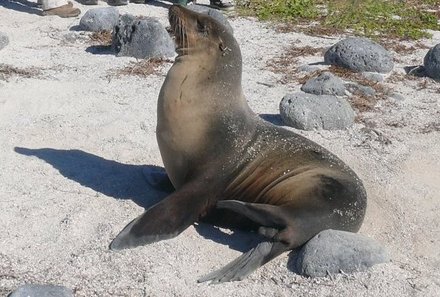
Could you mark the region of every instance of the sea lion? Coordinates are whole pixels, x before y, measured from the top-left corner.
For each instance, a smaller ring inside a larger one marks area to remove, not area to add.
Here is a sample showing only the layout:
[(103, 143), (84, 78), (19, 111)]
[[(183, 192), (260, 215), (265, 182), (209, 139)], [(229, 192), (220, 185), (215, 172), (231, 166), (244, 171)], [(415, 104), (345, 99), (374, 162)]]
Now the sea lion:
[(302, 245), (323, 229), (337, 229), (355, 232), (359, 229), (365, 215), (366, 203), (366, 193), (360, 180), (352, 170), (334, 155), (317, 144), (291, 131), (273, 125), (261, 119), (251, 111), (243, 94), (241, 85), (242, 63), (240, 48), (234, 37), (219, 23), (206, 15), (200, 14), (180, 6), (172, 6), (169, 11), (169, 20), (176, 37), (178, 55), (162, 86), (158, 101), (157, 139), (167, 174), (176, 190), (126, 226), (110, 245), (111, 249), (116, 250), (134, 247), (174, 237), (198, 220), (204, 220), (222, 226), (249, 228), (256, 227), (267, 239), (223, 268), (198, 280), (203, 281), (219, 282), (240, 280), (256, 269), (284, 252)]

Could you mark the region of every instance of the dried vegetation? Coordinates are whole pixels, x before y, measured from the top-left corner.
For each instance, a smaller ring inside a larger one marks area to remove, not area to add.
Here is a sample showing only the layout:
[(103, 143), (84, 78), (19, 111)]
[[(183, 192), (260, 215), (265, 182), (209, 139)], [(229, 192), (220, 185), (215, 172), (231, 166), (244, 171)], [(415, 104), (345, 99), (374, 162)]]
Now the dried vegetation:
[(11, 77), (17, 76), (25, 78), (38, 78), (42, 74), (40, 69), (33, 67), (20, 68), (10, 65), (1, 63), (0, 66), (0, 80), (8, 81)]
[(135, 62), (130, 62), (126, 67), (117, 70), (112, 73), (112, 75), (117, 76), (124, 75), (133, 76), (146, 77), (153, 74), (159, 74), (162, 67), (164, 64), (173, 62), (171, 60), (167, 59), (155, 58), (157, 59), (151, 59), (139, 60)]
[(103, 46), (110, 46), (112, 42), (112, 32), (110, 31), (97, 31), (99, 32), (94, 32), (89, 36), (90, 40), (90, 42), (96, 45)]

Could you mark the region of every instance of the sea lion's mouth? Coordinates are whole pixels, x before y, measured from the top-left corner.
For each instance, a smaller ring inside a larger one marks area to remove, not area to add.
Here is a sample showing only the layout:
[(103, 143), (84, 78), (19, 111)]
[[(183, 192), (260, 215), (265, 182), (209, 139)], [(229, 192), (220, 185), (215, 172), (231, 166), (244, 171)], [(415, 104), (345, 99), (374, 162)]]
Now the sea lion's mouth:
[(189, 44), (187, 28), (183, 9), (180, 6), (174, 5), (169, 8), (169, 20), (171, 27), (171, 32), (174, 34), (177, 47), (176, 46), (176, 51), (179, 55), (183, 55), (188, 54)]

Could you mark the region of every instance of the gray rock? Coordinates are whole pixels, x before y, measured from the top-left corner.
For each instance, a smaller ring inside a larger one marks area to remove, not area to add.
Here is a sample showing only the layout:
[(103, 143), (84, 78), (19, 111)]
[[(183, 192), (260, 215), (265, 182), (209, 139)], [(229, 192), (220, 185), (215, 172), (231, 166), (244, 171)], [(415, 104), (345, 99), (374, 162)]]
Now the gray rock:
[(425, 56), (424, 59), (424, 65), (427, 76), (437, 80), (440, 80), (440, 44), (437, 44), (437, 45), (431, 48)]
[(7, 46), (9, 43), (9, 39), (7, 35), (5, 33), (1, 32), (0, 33), (0, 50)]
[(355, 114), (351, 106), (345, 99), (329, 95), (318, 95), (302, 93), (295, 93), (284, 96), (280, 103), (280, 113), (281, 117), (286, 124), (295, 128), (305, 130), (321, 129), (330, 130), (343, 129), (350, 126), (354, 123)]
[[(115, 6), (120, 6), (127, 5), (129, 1), (127, 1), (129, 0), (107, 0), (108, 5)], [(134, 1), (130, 1), (131, 2), (136, 2)]]
[(362, 72), (361, 74), (363, 78), (364, 78), (370, 81), (375, 82), (381, 82), (385, 79), (384, 78), (381, 74), (372, 72)]
[(88, 31), (98, 32), (99, 31), (111, 31), (117, 25), (119, 18), (119, 13), (117, 8), (113, 7), (105, 7), (103, 8), (96, 8), (88, 10), (82, 17), (79, 25), (81, 30)]
[(324, 57), (326, 63), (350, 69), (357, 72), (371, 72), (388, 73), (393, 69), (394, 65), (392, 57), (390, 53), (380, 45), (366, 38), (347, 38), (337, 43), (327, 50)]
[(19, 287), (14, 291), (7, 297), (74, 297), (73, 291), (63, 286), (45, 285), (27, 284)]
[(298, 71), (305, 72), (311, 72), (319, 70), (320, 68), (316, 66), (310, 66), (312, 65), (304, 64), (306, 65), (302, 65), (298, 67)]
[(149, 17), (137, 18), (131, 15), (127, 14), (120, 17), (119, 21), (113, 32), (112, 43), (112, 47), (115, 51), (117, 56), (129, 56), (141, 59), (156, 58), (164, 58), (173, 57), (175, 54), (175, 45), (169, 34), (156, 18)]
[(298, 255), (296, 264), (296, 268), (300, 274), (312, 277), (319, 277), (342, 272), (349, 273), (359, 271), (363, 271), (376, 264), (389, 262), (390, 258), (388, 252), (378, 243), (372, 239), (359, 234), (349, 232), (333, 230), (324, 230), (314, 237), (302, 247)]
[(371, 97), (376, 95), (376, 91), (371, 87), (358, 84), (356, 83), (350, 82), (345, 84), (346, 89), (350, 92), (354, 94), (360, 94), (362, 95)]
[(233, 29), (232, 27), (225, 16), (219, 10), (213, 9), (204, 5), (200, 5), (194, 4), (192, 5), (188, 5), (187, 8), (196, 12), (206, 14), (210, 16), (219, 22), (226, 27), (229, 33), (233, 34)]
[(390, 96), (390, 97), (398, 101), (404, 101), (405, 99), (406, 98), (402, 95), (398, 93), (394, 92), (395, 93), (391, 93)]
[(323, 72), (317, 77), (311, 79), (306, 82), (301, 88), (301, 90), (307, 93), (319, 95), (337, 95), (341, 96), (345, 94), (345, 87), (343, 81), (338, 77), (329, 72)]
[(83, 0), (79, 2), (82, 4), (85, 5), (96, 5), (98, 4), (98, 0)]

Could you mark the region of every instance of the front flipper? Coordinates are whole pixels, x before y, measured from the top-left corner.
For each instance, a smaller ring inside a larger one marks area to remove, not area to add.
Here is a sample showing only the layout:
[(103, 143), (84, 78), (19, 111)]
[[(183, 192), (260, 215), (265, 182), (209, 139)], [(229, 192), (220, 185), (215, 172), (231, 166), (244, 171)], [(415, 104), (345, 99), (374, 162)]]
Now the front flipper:
[(194, 184), (188, 184), (181, 189), (171, 194), (128, 224), (110, 244), (110, 250), (118, 250), (135, 247), (175, 237), (196, 221), (201, 213), (203, 213), (208, 206), (209, 197), (205, 191), (198, 191), (198, 186)]
[(222, 268), (206, 275), (198, 280), (199, 283), (208, 281), (212, 284), (233, 281), (238, 281), (243, 279), (258, 268), (289, 249), (289, 248), (286, 244), (279, 242), (263, 242), (234, 260)]

